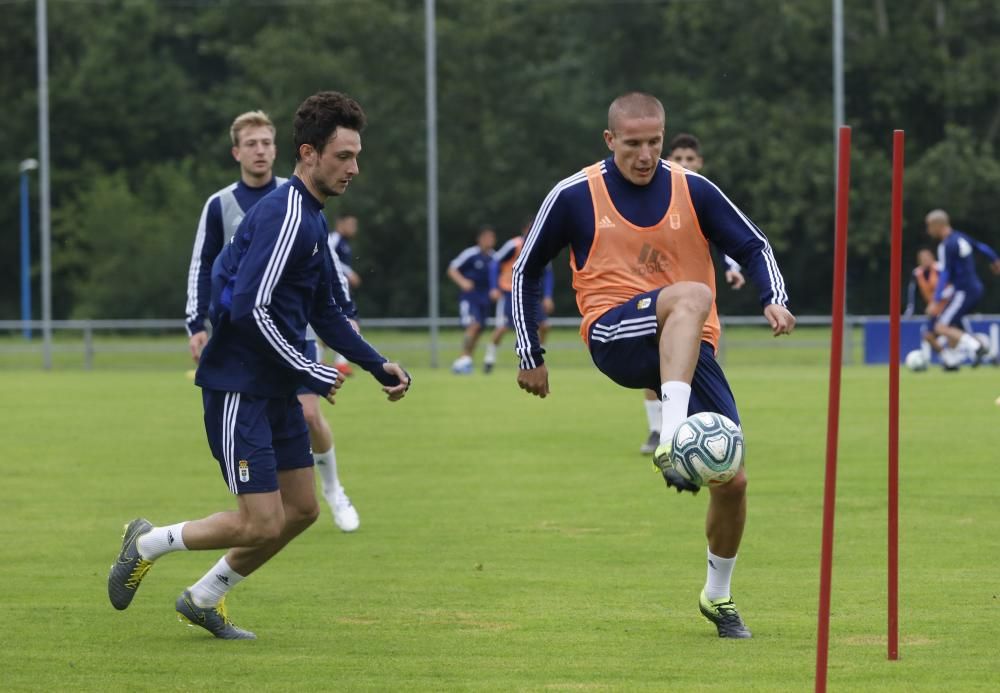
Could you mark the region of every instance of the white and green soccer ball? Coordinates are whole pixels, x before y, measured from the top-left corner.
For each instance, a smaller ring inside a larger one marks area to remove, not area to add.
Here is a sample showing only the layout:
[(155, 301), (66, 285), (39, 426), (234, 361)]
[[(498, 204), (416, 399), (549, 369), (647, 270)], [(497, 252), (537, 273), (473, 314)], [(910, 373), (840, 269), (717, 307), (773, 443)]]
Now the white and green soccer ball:
[(714, 486), (726, 483), (736, 476), (743, 464), (745, 452), (744, 440), (740, 427), (727, 417), (713, 412), (701, 412), (688, 417), (677, 429), (672, 440), (672, 455), (674, 468), (686, 479), (699, 486)]
[(911, 351), (906, 354), (904, 361), (905, 366), (911, 371), (918, 372), (927, 370), (929, 364), (926, 356), (922, 350), (918, 349)]

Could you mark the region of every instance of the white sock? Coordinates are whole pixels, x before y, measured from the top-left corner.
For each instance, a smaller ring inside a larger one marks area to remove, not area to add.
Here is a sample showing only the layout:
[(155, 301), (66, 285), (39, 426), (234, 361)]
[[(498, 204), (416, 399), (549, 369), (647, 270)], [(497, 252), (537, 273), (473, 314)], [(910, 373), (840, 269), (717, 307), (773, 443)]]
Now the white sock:
[(237, 573), (231, 568), (223, 556), (201, 579), (189, 588), (195, 605), (204, 608), (213, 607), (217, 605), (233, 587), (243, 580), (244, 576)]
[(168, 552), (188, 550), (182, 538), (182, 531), (186, 521), (162, 527), (155, 527), (137, 540), (137, 546), (139, 553), (145, 560), (153, 561)]
[(661, 384), (661, 399), (662, 405), (660, 435), (660, 443), (662, 444), (670, 442), (678, 426), (687, 418), (691, 389), (690, 384), (679, 381), (668, 381)]
[(335, 453), (335, 449), (332, 445), (329, 450), (323, 453), (313, 453), (313, 457), (317, 470), (322, 482), (324, 496), (332, 496), (340, 486), (337, 471), (337, 466)]
[(645, 400), (645, 406), (649, 430), (652, 433), (659, 433), (661, 425), (662, 409), (661, 401), (657, 400)]
[(963, 333), (959, 341), (958, 345), (966, 350), (971, 354), (975, 354), (979, 349), (981, 345), (977, 339), (967, 333)]
[(950, 348), (946, 348), (941, 351), (940, 356), (942, 363), (949, 367), (961, 366), (960, 365), (962, 361), (962, 357), (958, 351)]
[(485, 349), (485, 355), (484, 362), (488, 364), (493, 364), (496, 360), (497, 347), (493, 342), (488, 342)]
[(707, 577), (704, 590), (707, 598), (711, 600), (731, 597), (731, 576), (737, 557), (727, 558), (717, 557), (709, 549), (707, 553), (708, 558)]
[(345, 365), (349, 363), (347, 359), (338, 353), (336, 357), (334, 362), (335, 366), (341, 366)]

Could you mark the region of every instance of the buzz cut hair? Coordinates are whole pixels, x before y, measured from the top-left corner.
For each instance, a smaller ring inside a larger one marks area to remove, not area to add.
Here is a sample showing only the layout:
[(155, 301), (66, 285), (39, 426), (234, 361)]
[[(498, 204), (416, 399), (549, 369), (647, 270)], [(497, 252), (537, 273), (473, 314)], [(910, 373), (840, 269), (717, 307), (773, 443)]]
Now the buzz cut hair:
[(925, 218), (925, 223), (929, 223), (938, 222), (946, 224), (950, 223), (949, 216), (945, 210), (941, 209), (936, 209), (929, 211)]
[(645, 92), (633, 91), (618, 96), (611, 104), (608, 111), (608, 129), (613, 132), (619, 121), (623, 118), (644, 118), (653, 117), (665, 122), (665, 110), (661, 102), (654, 96)]
[(354, 130), (360, 133), (366, 125), (366, 116), (359, 103), (348, 95), (334, 91), (321, 91), (307, 98), (296, 110), (293, 123), (293, 137), (296, 161), (301, 160), (300, 147), (304, 144), (310, 144), (320, 155), (331, 136), (335, 135), (338, 128)]
[(276, 129), (273, 123), (269, 117), (264, 111), (258, 110), (253, 110), (241, 114), (235, 118), (230, 128), (230, 135), (233, 146), (239, 146), (241, 132), (247, 128), (252, 127), (266, 127), (270, 129), (273, 137), (276, 133)]
[(679, 133), (670, 140), (668, 151), (670, 154), (679, 149), (691, 149), (699, 156), (701, 156), (701, 147), (699, 139), (694, 135), (686, 133)]

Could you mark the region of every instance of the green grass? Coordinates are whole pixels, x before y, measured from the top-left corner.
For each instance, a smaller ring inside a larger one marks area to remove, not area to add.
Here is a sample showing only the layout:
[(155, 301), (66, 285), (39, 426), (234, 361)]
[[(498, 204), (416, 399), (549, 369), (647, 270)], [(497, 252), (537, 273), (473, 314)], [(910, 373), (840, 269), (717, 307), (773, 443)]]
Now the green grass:
[[(756, 637), (746, 642), (720, 641), (696, 608), (704, 575), (704, 498), (670, 494), (637, 450), (646, 428), (639, 394), (618, 389), (585, 363), (585, 353), (568, 348), (553, 355), (552, 396), (542, 402), (518, 391), (509, 360), (492, 377), (461, 378), (416, 367), (414, 389), (405, 401), (389, 406), (365, 374), (350, 381), (327, 414), (335, 431), (342, 478), (362, 516), (362, 529), (353, 536), (337, 532), (325, 507), (321, 521), (231, 594), (230, 611), (237, 623), (258, 632), (258, 642), (224, 643), (174, 621), (173, 599), (215, 562), (219, 552), (172, 554), (156, 564), (128, 612), (118, 613), (106, 601), (106, 575), (125, 521), (142, 513), (158, 524), (193, 518), (234, 505), (203, 440), (199, 393), (183, 375), (183, 359), (172, 369), (0, 373), (3, 454), (0, 513), (0, 690), (546, 690), (799, 691), (811, 689), (814, 666), (827, 378), (824, 367), (730, 363), (728, 371), (744, 417), (751, 479), (749, 525), (734, 578), (736, 600)], [(996, 465), (1000, 371), (903, 374), (901, 502), (901, 661), (885, 660), (885, 369), (855, 367), (845, 370), (829, 680), (833, 691), (996, 690), (1000, 683), (997, 654), (1000, 467)]]

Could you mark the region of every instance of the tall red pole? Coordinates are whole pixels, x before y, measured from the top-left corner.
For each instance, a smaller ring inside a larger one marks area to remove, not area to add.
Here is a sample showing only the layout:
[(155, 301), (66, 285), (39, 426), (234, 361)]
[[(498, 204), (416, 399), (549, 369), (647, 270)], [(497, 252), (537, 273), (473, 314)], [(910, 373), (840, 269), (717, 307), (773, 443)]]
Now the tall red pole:
[(831, 308), (832, 322), (826, 458), (823, 517), (815, 690), (819, 693), (826, 692), (833, 547), (837, 458), (844, 314), (845, 309), (846, 256), (850, 183), (851, 129), (843, 125), (839, 130), (834, 254), (833, 295)]
[(899, 453), (899, 386), (902, 236), (902, 209), (904, 154), (904, 132), (896, 129), (893, 134), (893, 154), (891, 220), (890, 297), (889, 421), (888, 466), (888, 660), (898, 660), (898, 475)]

